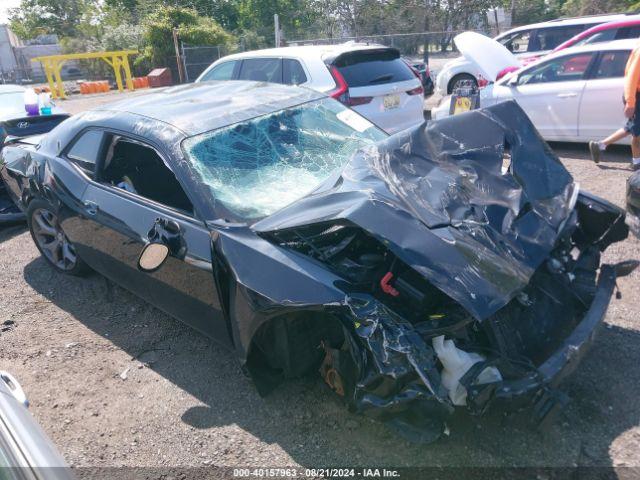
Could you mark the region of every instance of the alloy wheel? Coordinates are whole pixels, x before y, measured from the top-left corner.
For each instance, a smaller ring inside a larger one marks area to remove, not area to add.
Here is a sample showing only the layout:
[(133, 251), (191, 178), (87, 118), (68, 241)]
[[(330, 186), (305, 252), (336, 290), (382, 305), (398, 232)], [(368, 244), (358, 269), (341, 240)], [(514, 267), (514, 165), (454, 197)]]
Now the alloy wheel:
[(77, 260), (75, 249), (62, 230), (59, 224), (57, 216), (50, 211), (45, 209), (36, 209), (32, 215), (32, 227), (35, 239), (42, 252), (51, 263), (62, 270), (71, 270), (76, 266)]

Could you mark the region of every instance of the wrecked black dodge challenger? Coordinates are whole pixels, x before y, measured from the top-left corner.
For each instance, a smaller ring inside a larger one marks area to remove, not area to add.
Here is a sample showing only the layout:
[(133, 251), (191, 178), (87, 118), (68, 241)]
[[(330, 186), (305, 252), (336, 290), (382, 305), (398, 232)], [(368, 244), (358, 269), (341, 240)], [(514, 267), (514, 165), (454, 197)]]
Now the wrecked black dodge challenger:
[(79, 275), (91, 267), (193, 327), (234, 349), (262, 395), (284, 379), (317, 371), (353, 411), (377, 418), (424, 442), (438, 438), (455, 407), (478, 414), (490, 407), (508, 409), (530, 408), (543, 421), (565, 400), (554, 387), (577, 364), (603, 318), (619, 275), (628, 274), (636, 264), (601, 265), (601, 251), (629, 235), (623, 210), (582, 191), (515, 103), (508, 103), (427, 124), (390, 137), (366, 120), (332, 99), (301, 88), (248, 82), (226, 82), (173, 88), (78, 115), (60, 125), (37, 145), (11, 145), (1, 152), (6, 165), (2, 174), (16, 201), (26, 212), (32, 236), (43, 257), (58, 271)]

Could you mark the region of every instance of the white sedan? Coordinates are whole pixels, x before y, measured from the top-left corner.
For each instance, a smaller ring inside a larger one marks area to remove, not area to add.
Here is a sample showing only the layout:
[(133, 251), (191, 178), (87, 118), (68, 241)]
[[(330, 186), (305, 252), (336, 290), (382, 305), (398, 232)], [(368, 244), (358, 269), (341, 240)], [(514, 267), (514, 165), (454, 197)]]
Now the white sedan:
[[(638, 42), (636, 39), (594, 44), (566, 49), (545, 57), (534, 63), (508, 74), (496, 81), (499, 74), (509, 63), (506, 48), (489, 38), (479, 42), (465, 33), (458, 46), (466, 58), (473, 61), (486, 77), (494, 82), (480, 91), (480, 106), (489, 106), (502, 101), (515, 100), (524, 110), (542, 136), (550, 141), (586, 142), (590, 140), (604, 138), (623, 125), (625, 121), (622, 104), (624, 70), (629, 55)], [(432, 118), (437, 119), (448, 116), (450, 111), (450, 97), (444, 97), (439, 106), (432, 111)], [(628, 138), (619, 143), (629, 144)]]

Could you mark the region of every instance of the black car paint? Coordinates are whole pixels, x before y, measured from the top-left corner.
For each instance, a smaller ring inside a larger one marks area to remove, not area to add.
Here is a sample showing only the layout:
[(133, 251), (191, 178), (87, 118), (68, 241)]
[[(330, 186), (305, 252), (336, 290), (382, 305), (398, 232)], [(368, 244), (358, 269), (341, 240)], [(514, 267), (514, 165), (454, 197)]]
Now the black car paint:
[[(235, 350), (263, 394), (274, 388), (296, 364), (295, 345), (287, 344), (289, 328), (285, 319), (305, 315), (303, 340), (328, 339), (324, 349), (349, 388), (345, 400), (352, 409), (412, 431), (419, 440), (433, 440), (442, 433), (445, 418), (453, 409), (440, 382), (436, 356), (420, 329), (396, 312), (382, 292), (360, 292), (340, 271), (288, 245), (282, 236), (325, 223), (347, 225), (381, 247), (437, 290), (448, 303), (464, 307), (463, 320), (453, 325), (424, 327), (438, 332), (473, 324), (493, 325), (494, 317), (513, 305), (536, 273), (546, 269), (561, 237), (577, 236), (588, 260), (599, 262), (599, 251), (628, 236), (621, 209), (587, 194), (576, 195), (571, 178), (514, 102), (415, 128), (382, 142), (375, 151), (358, 153), (350, 164), (311, 194), (254, 225), (237, 224), (200, 183), (179, 147), (184, 137), (318, 98), (318, 94), (296, 88), (236, 81), (231, 88), (226, 84), (199, 84), (74, 117), (45, 138), (38, 149), (15, 149), (3, 153), (8, 166), (2, 173), (16, 199), (25, 206), (33, 198), (45, 198), (58, 209), (65, 232), (89, 265), (176, 317)], [(136, 137), (160, 151), (196, 208), (193, 218), (89, 178), (64, 157), (65, 149), (85, 128), (100, 128)], [(567, 352), (584, 349), (605, 312), (615, 279), (615, 268), (603, 266), (598, 285), (574, 302), (594, 300), (582, 310), (585, 317), (567, 319), (575, 334), (554, 339), (557, 349), (539, 369), (532, 368), (516, 380), (470, 389), (470, 411), (477, 413), (505, 399), (539, 407), (545, 419), (554, 406), (548, 407), (552, 383), (575, 362)], [(136, 268), (138, 258), (160, 218), (178, 223), (184, 245), (157, 272), (145, 273)], [(271, 325), (284, 334), (273, 339), (277, 356), (287, 364), (275, 372), (266, 362), (252, 362), (252, 355), (268, 355), (255, 341)], [(505, 143), (511, 147), (512, 164), (509, 175), (500, 172)], [(232, 98), (257, 99), (244, 110), (228, 110)], [(305, 353), (311, 366), (323, 354), (312, 343)], [(420, 184), (425, 178), (437, 184)]]
[[(54, 128), (70, 116), (66, 114), (62, 114), (31, 116), (25, 116), (23, 112), (14, 112), (16, 113), (6, 114), (0, 118), (0, 152), (6, 143), (9, 144), (14, 143), (25, 137), (35, 138), (40, 135), (48, 132)], [(24, 220), (24, 216), (18, 205), (12, 200), (9, 194), (6, 190), (4, 183), (0, 180), (0, 225), (14, 223)]]

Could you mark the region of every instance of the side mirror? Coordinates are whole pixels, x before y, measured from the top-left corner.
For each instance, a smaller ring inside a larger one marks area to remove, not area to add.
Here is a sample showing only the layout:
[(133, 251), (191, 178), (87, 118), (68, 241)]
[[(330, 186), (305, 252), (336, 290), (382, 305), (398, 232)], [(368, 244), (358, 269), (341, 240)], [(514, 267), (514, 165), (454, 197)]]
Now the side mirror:
[(516, 86), (518, 85), (519, 77), (517, 74), (514, 74), (508, 79), (507, 84), (510, 86)]
[(138, 261), (138, 265), (139, 269), (148, 272), (152, 272), (160, 268), (169, 256), (169, 249), (166, 245), (159, 243), (150, 243), (146, 245), (141, 254)]

